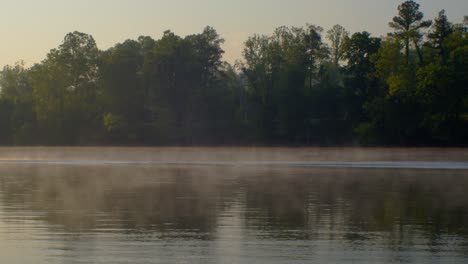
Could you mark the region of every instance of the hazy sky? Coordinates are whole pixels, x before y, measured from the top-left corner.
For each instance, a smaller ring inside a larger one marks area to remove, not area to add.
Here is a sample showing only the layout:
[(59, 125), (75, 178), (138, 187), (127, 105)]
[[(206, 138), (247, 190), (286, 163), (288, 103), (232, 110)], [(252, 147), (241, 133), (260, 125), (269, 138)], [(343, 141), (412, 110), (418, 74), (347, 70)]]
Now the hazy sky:
[[(341, 24), (351, 32), (366, 30), (376, 35), (385, 35), (389, 30), (387, 24), (396, 13), (397, 6), (403, 1), (397, 0), (39, 0), (0, 0), (0, 66), (13, 63), (22, 59), (29, 65), (42, 60), (50, 49), (58, 47), (66, 33), (77, 30), (94, 36), (100, 49), (106, 49), (129, 38), (135, 39), (141, 35), (148, 35), (158, 39), (164, 30), (169, 29), (182, 36), (200, 32), (207, 25), (214, 26), (226, 41), (224, 47), (226, 51), (225, 58), (231, 62), (241, 57), (242, 46), (247, 37), (255, 33), (269, 34), (277, 27), (283, 25), (301, 26), (307, 23), (319, 25), (327, 29), (336, 24)], [(463, 15), (468, 15), (468, 0), (420, 0), (421, 7), (427, 18), (433, 19), (439, 10), (446, 9), (449, 20), (461, 23)]]

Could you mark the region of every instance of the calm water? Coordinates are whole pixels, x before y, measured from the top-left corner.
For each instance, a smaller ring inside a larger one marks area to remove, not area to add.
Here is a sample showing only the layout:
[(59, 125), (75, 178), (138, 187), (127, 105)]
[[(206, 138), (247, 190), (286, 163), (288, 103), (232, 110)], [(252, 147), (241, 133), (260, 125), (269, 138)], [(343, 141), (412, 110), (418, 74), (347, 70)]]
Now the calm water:
[(468, 263), (468, 163), (468, 151), (427, 149), (423, 150), (385, 149), (164, 149), (86, 148), (72, 149), (50, 148), (0, 148), (0, 263), (281, 263)]

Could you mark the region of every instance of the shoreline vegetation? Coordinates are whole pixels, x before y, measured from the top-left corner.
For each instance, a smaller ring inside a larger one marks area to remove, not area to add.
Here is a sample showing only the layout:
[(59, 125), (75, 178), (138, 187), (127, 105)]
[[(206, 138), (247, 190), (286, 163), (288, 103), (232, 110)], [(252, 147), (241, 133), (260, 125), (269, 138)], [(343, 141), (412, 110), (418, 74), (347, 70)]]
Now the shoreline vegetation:
[(273, 146), (468, 146), (468, 16), (462, 21), (450, 22), (443, 9), (435, 19), (426, 19), (415, 1), (407, 1), (400, 4), (394, 18), (389, 23), (389, 34), (385, 37), (376, 37), (365, 31), (351, 34), (340, 24), (328, 30), (311, 24), (301, 27), (279, 27), (270, 35), (255, 35), (248, 38), (244, 45), (243, 58), (233, 65), (222, 60), (224, 39), (211, 27), (206, 27), (202, 33), (181, 37), (167, 30), (160, 39), (144, 36), (118, 44), (106, 50), (99, 50), (92, 36), (81, 32), (73, 32), (66, 35), (62, 44), (49, 52), (43, 61), (30, 67), (21, 63), (5, 66), (0, 73), (0, 145), (107, 146)]

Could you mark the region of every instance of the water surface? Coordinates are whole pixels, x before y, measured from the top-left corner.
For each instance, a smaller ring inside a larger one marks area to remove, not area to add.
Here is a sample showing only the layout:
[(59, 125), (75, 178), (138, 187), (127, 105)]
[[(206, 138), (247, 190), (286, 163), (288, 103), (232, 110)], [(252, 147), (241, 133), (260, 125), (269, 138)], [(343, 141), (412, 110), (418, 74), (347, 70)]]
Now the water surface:
[(464, 150), (405, 149), (215, 149), (90, 148), (5, 148), (0, 150), (0, 262), (5, 263), (309, 263), (468, 263), (468, 171), (464, 168), (467, 155)]

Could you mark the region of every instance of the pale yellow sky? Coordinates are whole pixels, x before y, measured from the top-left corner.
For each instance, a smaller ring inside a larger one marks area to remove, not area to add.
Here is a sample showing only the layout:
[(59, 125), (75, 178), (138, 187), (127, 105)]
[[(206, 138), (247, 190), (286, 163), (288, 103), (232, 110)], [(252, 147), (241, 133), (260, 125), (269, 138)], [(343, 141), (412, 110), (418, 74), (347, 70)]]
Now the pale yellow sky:
[[(387, 24), (396, 13), (396, 8), (402, 1), (390, 0), (234, 0), (113, 0), (0, 0), (0, 34), (3, 38), (0, 42), (0, 66), (14, 63), (19, 60), (23, 60), (29, 65), (42, 60), (50, 49), (58, 47), (66, 33), (76, 30), (93, 35), (101, 49), (106, 49), (129, 38), (135, 39), (141, 35), (148, 35), (158, 39), (165, 30), (169, 29), (182, 36), (199, 32), (207, 25), (213, 26), (226, 41), (224, 48), (226, 49), (225, 59), (231, 62), (240, 58), (244, 40), (253, 33), (269, 34), (278, 26), (286, 25), (301, 26), (307, 23), (320, 25), (326, 29), (338, 23), (344, 26), (351, 32), (366, 30), (378, 36), (386, 34), (389, 30)], [(420, 0), (421, 7), (427, 18), (433, 19), (439, 10), (445, 8), (451, 21), (461, 22), (463, 15), (468, 14), (468, 0)]]

